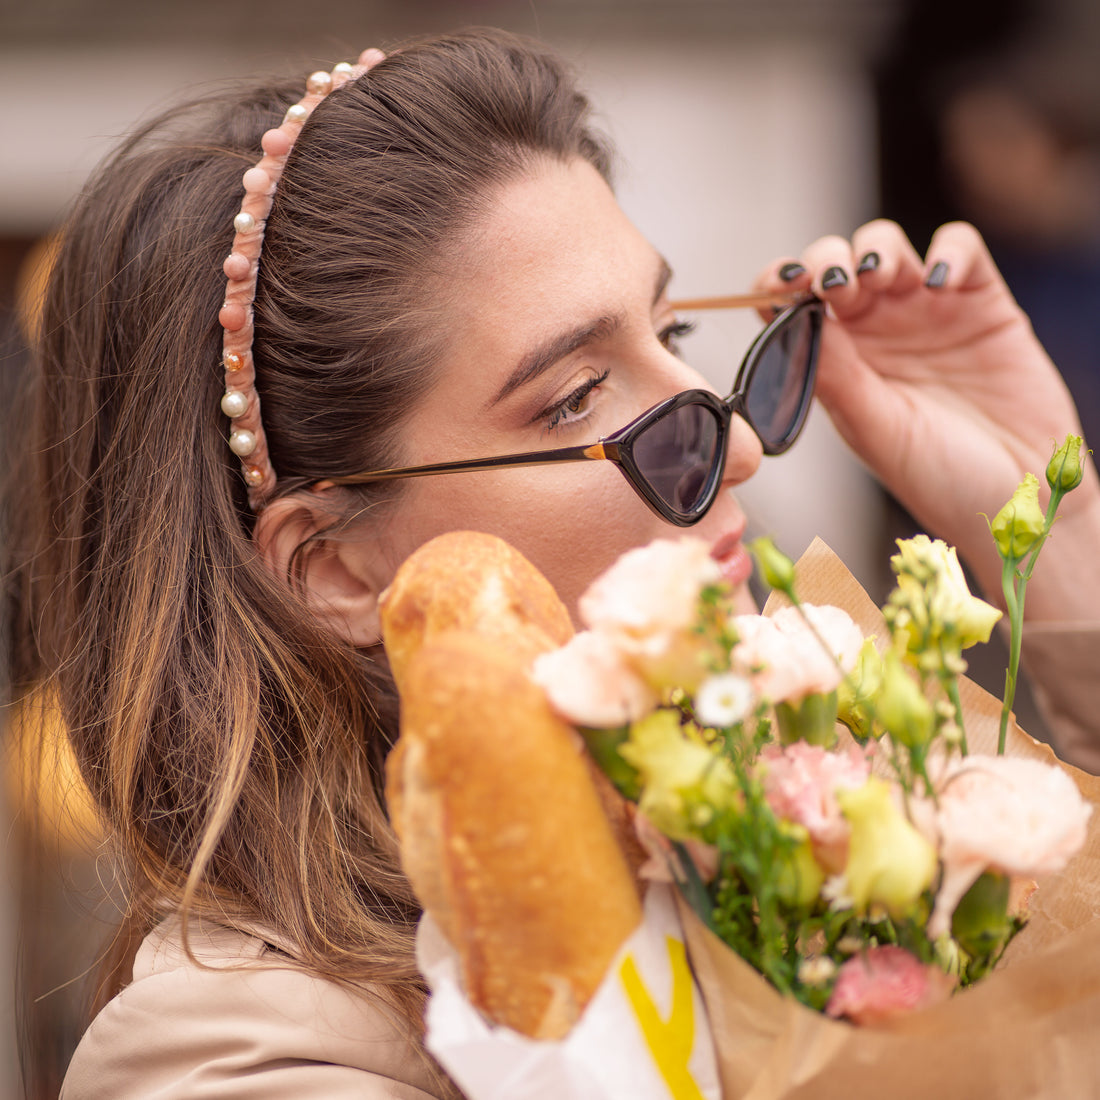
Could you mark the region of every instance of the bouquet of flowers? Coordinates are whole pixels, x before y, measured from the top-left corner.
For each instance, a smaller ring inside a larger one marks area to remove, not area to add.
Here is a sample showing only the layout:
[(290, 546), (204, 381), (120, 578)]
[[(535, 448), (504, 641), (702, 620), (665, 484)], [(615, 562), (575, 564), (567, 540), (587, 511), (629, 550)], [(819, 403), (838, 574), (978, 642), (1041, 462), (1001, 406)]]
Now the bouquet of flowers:
[[(954, 550), (923, 535), (902, 541), (892, 563), (898, 582), (881, 615), (822, 545), (796, 568), (766, 540), (754, 545), (754, 555), (774, 594), (763, 615), (738, 615), (705, 545), (695, 540), (661, 541), (625, 554), (584, 596), (579, 610), (588, 629), (535, 663), (534, 674), (555, 709), (578, 727), (607, 775), (637, 808), (637, 832), (651, 856), (644, 873), (678, 883), (697, 946), (721, 941), (790, 1003), (852, 1023), (896, 1029), (913, 1010), (932, 1008), (991, 973), (1026, 922), (1036, 880), (1062, 872), (1087, 841), (1091, 807), (1068, 770), (1016, 729), (1011, 719), (1026, 585), (1063, 495), (1080, 482), (1080, 438), (1067, 439), (1046, 471), (1052, 499), (1044, 514), (1032, 474), (990, 525), (1002, 559), (1012, 638), (1005, 697), (999, 708), (965, 677), (964, 649), (987, 640), (1001, 613), (970, 594)], [(728, 951), (718, 951), (723, 976), (705, 998), (717, 1034), (734, 1013), (743, 1025), (764, 1002), (739, 979), (731, 996)], [(738, 1077), (736, 1050), (723, 1068), (728, 1093), (739, 1095), (760, 1077), (758, 1061)], [(838, 587), (849, 610), (806, 600), (801, 589)], [(749, 1032), (773, 1040), (791, 1020), (770, 1030), (756, 1021)], [(691, 960), (708, 994), (698, 949)], [(820, 1070), (821, 1050), (809, 1059)]]
[[(488, 637), (536, 638), (534, 662), (518, 653), (509, 661), (571, 747), (579, 731), (602, 772), (621, 791), (651, 879), (642, 923), (621, 947), (591, 1002), (566, 1037), (550, 1042), (518, 1035), (470, 1006), (452, 945), (442, 944), (430, 920), (421, 929), (419, 963), (432, 988), (427, 1044), (472, 1097), (658, 1097), (845, 1100), (852, 1095), (1050, 1097), (1089, 1095), (1100, 1065), (1092, 1028), (1100, 1023), (1100, 863), (1099, 780), (1067, 766), (1016, 727), (1011, 712), (1027, 583), (1063, 496), (1081, 481), (1080, 439), (1071, 436), (1049, 464), (1050, 505), (1044, 512), (1031, 474), (990, 524), (1001, 557), (1011, 639), (1005, 698), (998, 702), (966, 678), (964, 651), (987, 638), (1002, 613), (970, 595), (954, 550), (924, 536), (902, 541), (893, 560), (898, 585), (881, 612), (825, 544), (816, 541), (795, 566), (765, 540), (752, 548), (772, 592), (762, 616), (740, 614), (705, 545), (691, 538), (658, 542), (625, 554), (583, 597), (578, 610), (588, 629), (549, 640), (514, 561), (502, 576), (488, 559), (480, 564), (489, 586), (409, 584), (388, 612), (434, 660), (418, 687), (402, 686), (403, 701), (420, 697), (426, 731), (508, 718), (516, 770), (533, 767), (523, 752), (534, 710), (505, 704), (489, 667), (440, 696), (437, 682), (459, 650), (442, 644), (458, 630), (469, 655)], [(486, 831), (475, 813), (469, 837), (438, 836), (458, 852)], [(405, 814), (406, 829), (435, 836), (434, 818)], [(504, 778), (498, 766), (477, 788), (488, 801)], [(524, 805), (532, 820), (553, 820), (557, 802), (548, 798), (544, 814)], [(556, 871), (550, 863), (531, 872), (549, 884)]]

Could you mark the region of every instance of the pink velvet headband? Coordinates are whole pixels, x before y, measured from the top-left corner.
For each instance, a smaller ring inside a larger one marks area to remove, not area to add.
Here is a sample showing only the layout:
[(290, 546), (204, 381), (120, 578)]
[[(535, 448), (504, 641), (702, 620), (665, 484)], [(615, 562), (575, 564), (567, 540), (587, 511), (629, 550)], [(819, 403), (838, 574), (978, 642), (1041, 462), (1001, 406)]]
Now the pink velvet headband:
[(222, 265), (227, 281), (225, 300), (219, 314), (223, 334), (223, 363), (226, 389), (221, 401), (221, 409), (231, 420), (230, 448), (240, 458), (251, 510), (259, 512), (275, 487), (277, 478), (269, 456), (260, 413), (260, 401), (255, 386), (255, 370), (252, 352), (254, 300), (265, 225), (287, 157), (312, 111), (329, 93), (364, 74), (385, 57), (381, 50), (365, 49), (355, 65), (340, 63), (329, 73), (318, 71), (308, 77), (306, 96), (288, 109), (281, 124), (262, 135), (263, 158), (242, 177), (245, 194), (240, 211), (232, 221), (236, 231), (231, 252)]

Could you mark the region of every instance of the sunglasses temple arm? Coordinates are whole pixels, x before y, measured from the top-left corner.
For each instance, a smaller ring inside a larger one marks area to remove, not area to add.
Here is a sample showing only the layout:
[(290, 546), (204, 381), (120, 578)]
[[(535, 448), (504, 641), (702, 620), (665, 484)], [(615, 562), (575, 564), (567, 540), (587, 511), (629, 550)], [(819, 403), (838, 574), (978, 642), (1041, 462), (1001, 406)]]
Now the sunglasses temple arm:
[(793, 304), (807, 297), (804, 292), (772, 292), (761, 291), (734, 295), (673, 300), (670, 304), (673, 308), (687, 311), (738, 308), (759, 308), (769, 306)]
[(611, 447), (598, 443), (592, 445), (518, 454), (485, 459), (386, 469), (326, 478), (326, 482), (335, 485), (352, 485), (438, 474), (468, 472), (553, 464), (559, 462), (576, 462), (611, 458)]

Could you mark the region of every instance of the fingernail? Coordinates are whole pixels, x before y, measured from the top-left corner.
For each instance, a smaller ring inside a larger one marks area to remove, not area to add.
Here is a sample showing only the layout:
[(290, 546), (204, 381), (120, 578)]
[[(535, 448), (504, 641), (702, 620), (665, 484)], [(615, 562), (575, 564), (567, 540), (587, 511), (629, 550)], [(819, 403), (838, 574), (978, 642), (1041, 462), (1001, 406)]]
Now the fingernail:
[(805, 266), (797, 262), (789, 262), (780, 267), (778, 274), (780, 279), (786, 282), (791, 281), (806, 272)]
[(946, 262), (940, 261), (933, 265), (925, 281), (925, 285), (930, 288), (938, 288), (943, 286), (946, 280), (949, 270), (949, 266)]
[(821, 283), (822, 289), (827, 290), (837, 287), (847, 285), (848, 281), (848, 277), (845, 271), (840, 266), (832, 266), (825, 271)]
[(880, 255), (875, 251), (869, 251), (860, 260), (856, 270), (857, 275), (876, 270), (879, 266), (881, 261)]

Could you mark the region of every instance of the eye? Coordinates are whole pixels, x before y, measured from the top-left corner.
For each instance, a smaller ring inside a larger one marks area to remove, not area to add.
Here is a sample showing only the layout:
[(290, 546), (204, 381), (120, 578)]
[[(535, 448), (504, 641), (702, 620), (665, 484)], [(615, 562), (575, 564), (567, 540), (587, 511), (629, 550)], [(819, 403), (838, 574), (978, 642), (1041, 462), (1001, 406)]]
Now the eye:
[(678, 321), (667, 326), (658, 333), (658, 338), (665, 347), (675, 354), (679, 354), (679, 341), (693, 332), (696, 326), (694, 322)]
[(591, 393), (608, 378), (610, 372), (606, 370), (599, 375), (589, 378), (561, 401), (542, 412), (537, 419), (544, 420), (549, 431), (555, 429), (564, 421), (578, 415), (584, 411)]

